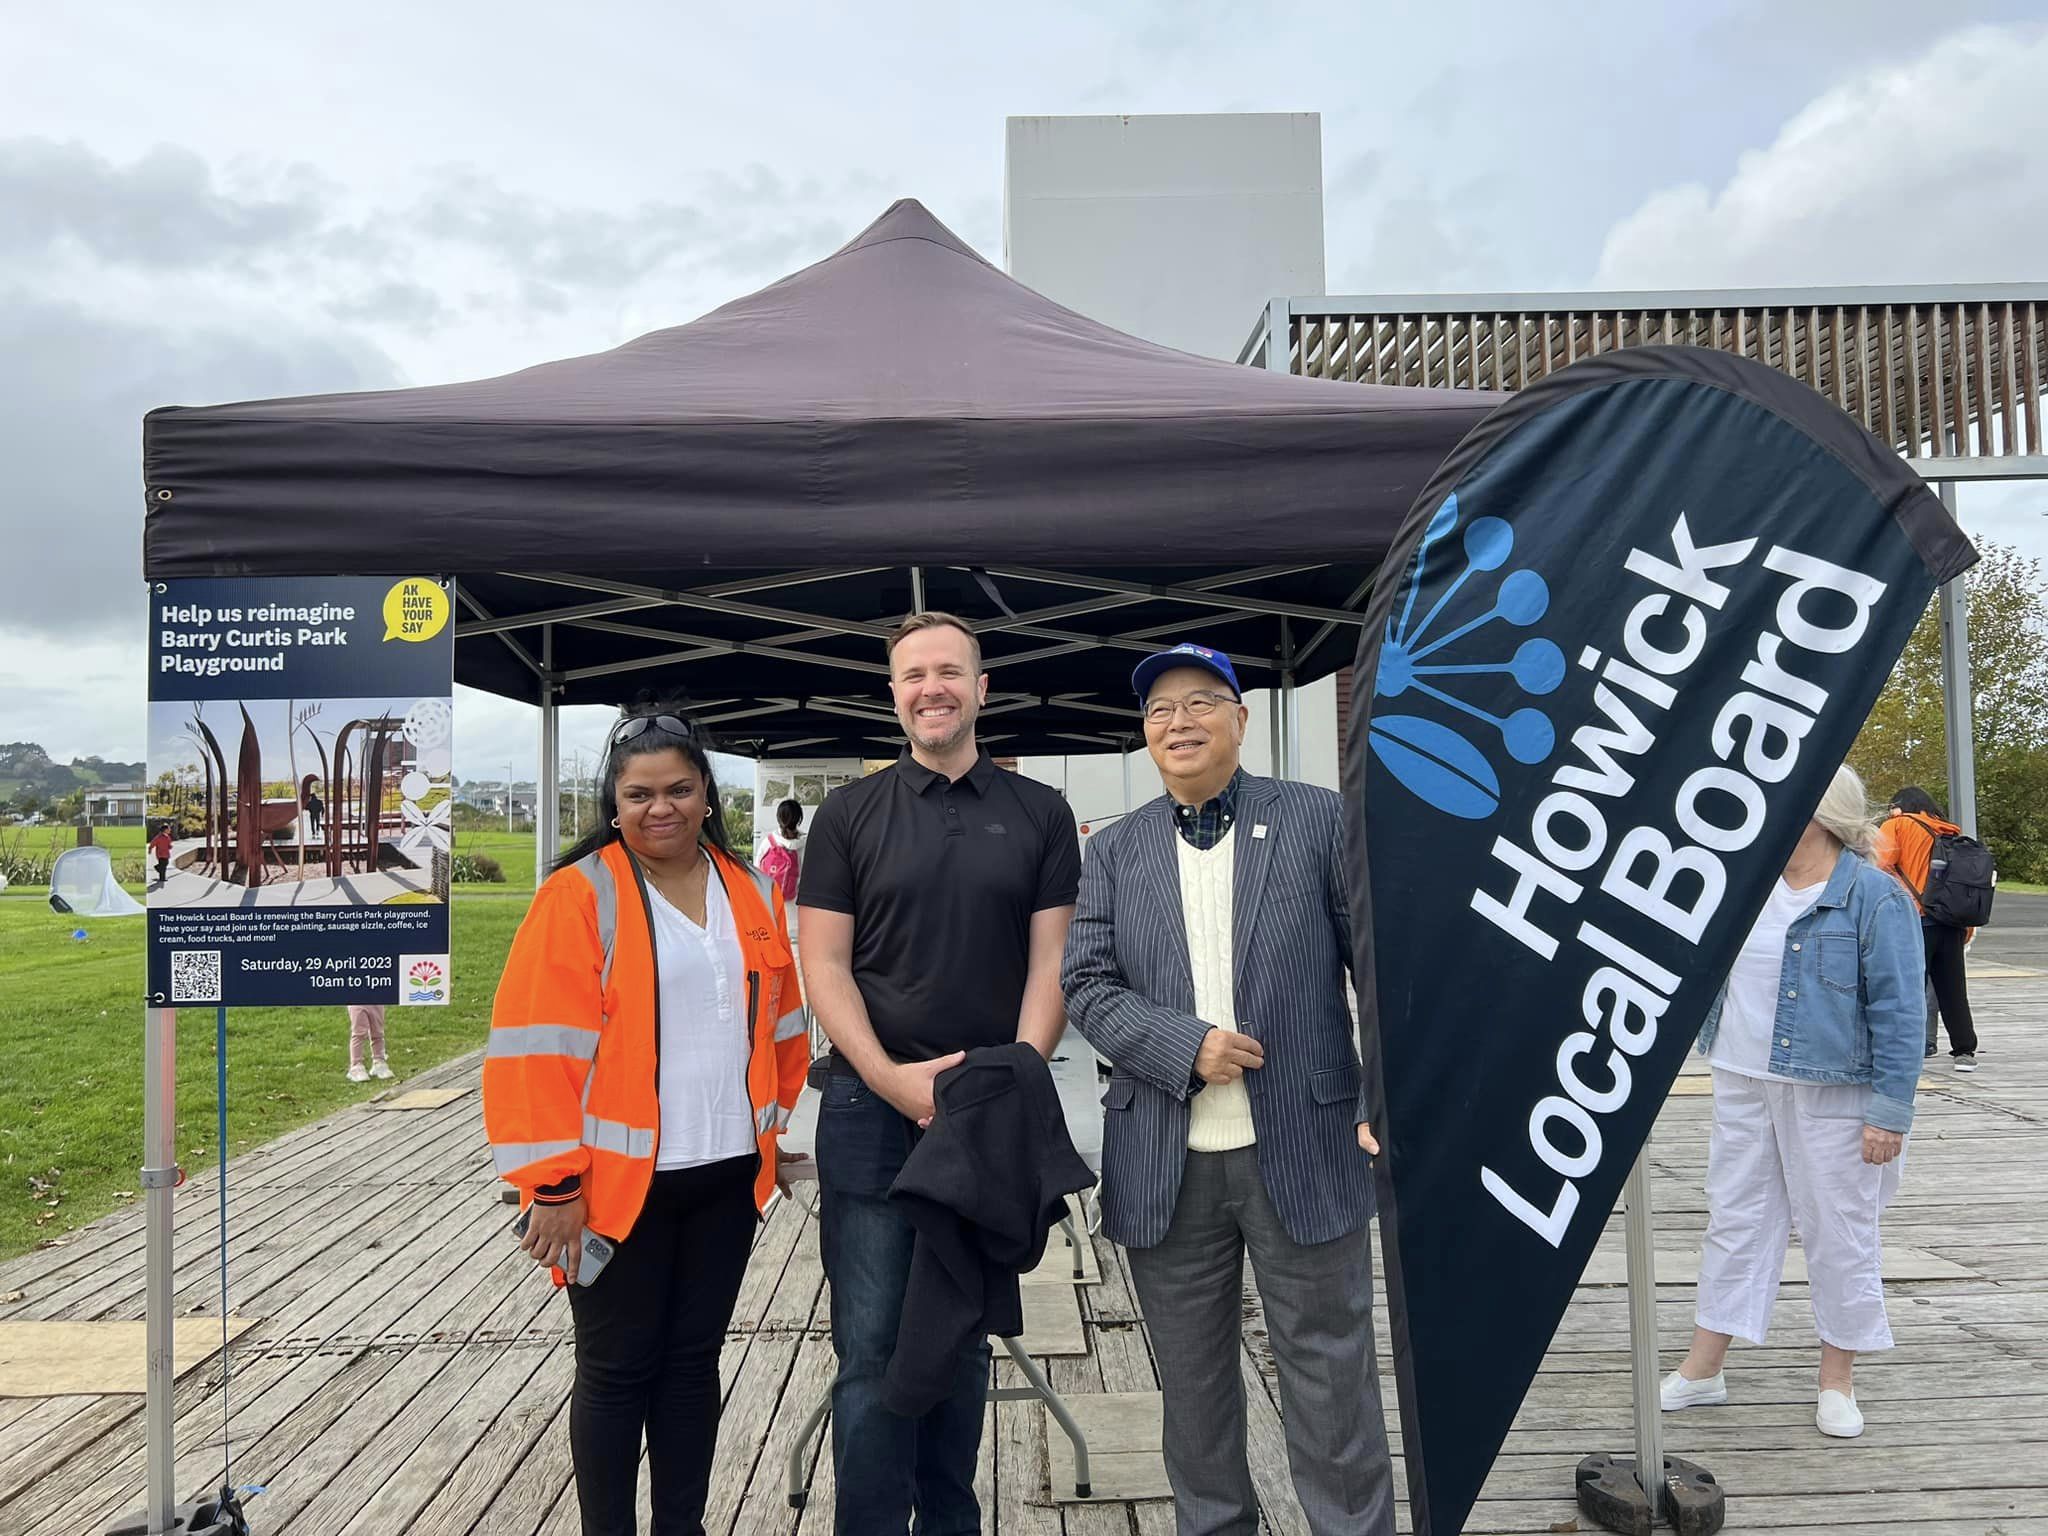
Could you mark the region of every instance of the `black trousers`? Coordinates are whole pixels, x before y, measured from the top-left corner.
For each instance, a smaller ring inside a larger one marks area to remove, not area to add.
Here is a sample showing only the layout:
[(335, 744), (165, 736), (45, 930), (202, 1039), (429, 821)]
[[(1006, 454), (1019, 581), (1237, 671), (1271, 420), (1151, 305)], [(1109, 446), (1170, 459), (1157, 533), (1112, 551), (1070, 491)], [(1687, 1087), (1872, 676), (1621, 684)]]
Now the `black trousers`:
[(1951, 1055), (1974, 1055), (1979, 1048), (1966, 988), (1964, 953), (1965, 931), (1942, 924), (1923, 923), (1927, 975), (1932, 985), (1941, 1019), (1948, 1031)]
[(633, 1229), (593, 1285), (568, 1287), (575, 1327), (576, 1374), (570, 1413), (571, 1448), (584, 1536), (635, 1536), (637, 1475), (643, 1429), (647, 1443), (654, 1536), (701, 1536), (721, 1408), (719, 1358), (750, 1254), (758, 1219), (752, 1192), (759, 1158), (753, 1154), (696, 1168), (657, 1171)]

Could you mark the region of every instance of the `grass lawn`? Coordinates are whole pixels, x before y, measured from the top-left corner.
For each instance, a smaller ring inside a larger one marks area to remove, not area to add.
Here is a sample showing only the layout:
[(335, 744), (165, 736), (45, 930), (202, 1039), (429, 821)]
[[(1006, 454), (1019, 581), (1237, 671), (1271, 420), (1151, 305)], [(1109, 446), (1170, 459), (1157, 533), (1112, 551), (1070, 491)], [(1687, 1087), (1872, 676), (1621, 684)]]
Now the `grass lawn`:
[[(455, 849), (461, 853), (488, 856), (497, 860), (504, 869), (506, 885), (474, 885), (464, 889), (487, 890), (517, 889), (531, 891), (535, 886), (536, 838), (531, 830), (508, 832), (500, 828), (489, 831), (462, 829), (455, 833)], [(565, 834), (562, 846), (568, 846)]]
[[(0, 895), (0, 1259), (34, 1247), (134, 1199), (142, 1149), (142, 977), (144, 926), (141, 918), (93, 920), (83, 943), (69, 938), (78, 921), (53, 914), (39, 892)], [(229, 1012), (229, 1140), (239, 1152), (391, 1085), (346, 1081), (347, 1020), (338, 1006), (306, 1009), (237, 1009)], [(390, 1008), (386, 1036), (391, 1066), (402, 1080), (483, 1043), (491, 999), (512, 935), (528, 904), (530, 884), (461, 889), (452, 910), (454, 1003), (444, 1008)], [(177, 1157), (189, 1171), (210, 1165), (216, 1156), (214, 1010), (179, 1010)]]

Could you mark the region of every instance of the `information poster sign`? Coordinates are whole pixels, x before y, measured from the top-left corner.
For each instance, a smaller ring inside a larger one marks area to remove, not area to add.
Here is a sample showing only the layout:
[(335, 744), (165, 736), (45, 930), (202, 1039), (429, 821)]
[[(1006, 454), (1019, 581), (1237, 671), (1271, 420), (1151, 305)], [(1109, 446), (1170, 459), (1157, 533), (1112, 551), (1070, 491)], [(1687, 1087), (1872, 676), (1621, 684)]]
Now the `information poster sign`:
[(448, 589), (436, 578), (191, 579), (151, 584), (149, 594), (148, 992), (152, 1006), (445, 1005), (451, 994), (448, 899), (451, 870), (453, 629)]

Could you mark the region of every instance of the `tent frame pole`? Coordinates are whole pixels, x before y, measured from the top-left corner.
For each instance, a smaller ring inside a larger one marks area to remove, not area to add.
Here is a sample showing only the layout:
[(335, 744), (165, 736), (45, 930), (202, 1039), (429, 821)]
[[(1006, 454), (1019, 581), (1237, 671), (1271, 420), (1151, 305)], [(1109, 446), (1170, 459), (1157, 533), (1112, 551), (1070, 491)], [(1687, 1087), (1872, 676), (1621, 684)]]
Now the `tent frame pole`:
[[(1974, 696), (1968, 632), (1968, 595), (1965, 577), (1958, 577), (1940, 587), (1938, 597), (1943, 705), (1948, 782), (1948, 809), (1951, 817), (1968, 836), (1977, 836), (1977, 814), (1974, 766)], [(1958, 524), (1956, 483), (1944, 479), (1935, 486), (1941, 502)]]
[(924, 574), (922, 566), (910, 566), (909, 570), (912, 595), (912, 612), (920, 614), (927, 610)]
[(1292, 780), (1301, 779), (1300, 710), (1299, 694), (1292, 670), (1284, 673), (1279, 693), (1281, 704), (1283, 766), (1279, 776)]
[(1281, 681), (1277, 696), (1279, 706), (1277, 716), (1281, 726), (1280, 763), (1275, 776), (1298, 781), (1302, 774), (1299, 710), (1292, 623), (1283, 617), (1280, 624), (1281, 664)]
[(541, 646), (539, 770), (536, 777), (535, 833), (536, 843), (535, 888), (546, 879), (559, 847), (559, 712), (560, 676), (553, 664), (553, 624), (543, 626)]

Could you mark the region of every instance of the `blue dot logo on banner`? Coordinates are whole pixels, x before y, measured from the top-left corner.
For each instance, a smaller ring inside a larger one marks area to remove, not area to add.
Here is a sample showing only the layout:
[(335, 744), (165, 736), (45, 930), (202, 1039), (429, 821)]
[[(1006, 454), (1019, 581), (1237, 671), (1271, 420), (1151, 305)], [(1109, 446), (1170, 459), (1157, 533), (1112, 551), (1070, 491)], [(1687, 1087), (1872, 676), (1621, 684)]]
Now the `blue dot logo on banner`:
[(1500, 783), (1486, 752), (1496, 741), (1519, 764), (1539, 764), (1553, 751), (1557, 734), (1549, 717), (1536, 707), (1512, 707), (1503, 716), (1486, 708), (1503, 678), (1525, 697), (1553, 694), (1565, 675), (1564, 654), (1555, 642), (1539, 637), (1526, 638), (1504, 659), (1493, 625), (1528, 628), (1546, 616), (1550, 600), (1548, 584), (1534, 569), (1514, 569), (1488, 584), (1513, 556), (1513, 527), (1498, 517), (1475, 517), (1455, 545), (1449, 540), (1461, 520), (1458, 495), (1453, 492), (1431, 518), (1404, 582), (1399, 621), (1387, 625), (1374, 678), (1377, 696), (1433, 703), (1448, 720), (1417, 714), (1374, 715), (1368, 737), (1373, 755), (1409, 790), (1442, 812), (1468, 819), (1484, 819), (1498, 808)]

